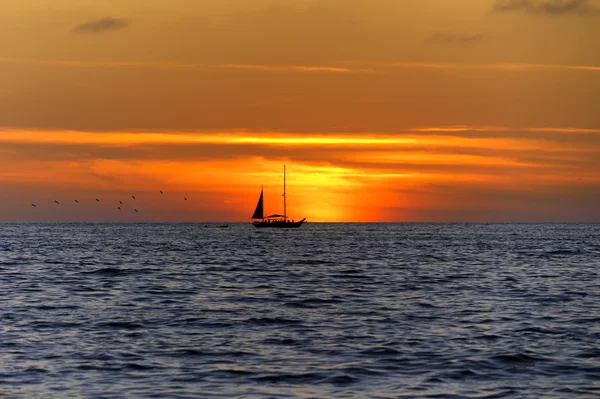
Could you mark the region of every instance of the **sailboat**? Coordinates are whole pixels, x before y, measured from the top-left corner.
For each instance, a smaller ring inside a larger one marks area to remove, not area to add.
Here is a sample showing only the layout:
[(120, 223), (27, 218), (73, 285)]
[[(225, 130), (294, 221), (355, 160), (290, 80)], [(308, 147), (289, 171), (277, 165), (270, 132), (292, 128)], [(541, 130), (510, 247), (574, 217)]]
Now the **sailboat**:
[(284, 164), (284, 191), (283, 195), (284, 205), (284, 211), (283, 215), (277, 214), (270, 215), (265, 217), (264, 215), (263, 194), (263, 190), (262, 185), (260, 196), (255, 210), (251, 218), (254, 226), (258, 228), (298, 228), (305, 222), (306, 218), (303, 219), (297, 222), (288, 220), (286, 202), (286, 168)]

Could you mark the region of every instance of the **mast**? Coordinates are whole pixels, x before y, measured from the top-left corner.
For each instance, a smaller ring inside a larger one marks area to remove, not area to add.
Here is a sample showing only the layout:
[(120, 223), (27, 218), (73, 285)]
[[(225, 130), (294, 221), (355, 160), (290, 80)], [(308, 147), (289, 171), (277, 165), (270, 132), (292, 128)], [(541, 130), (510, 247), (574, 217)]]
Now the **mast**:
[(284, 195), (283, 193), (284, 199), (284, 221), (287, 221), (286, 204), (286, 167), (284, 164)]

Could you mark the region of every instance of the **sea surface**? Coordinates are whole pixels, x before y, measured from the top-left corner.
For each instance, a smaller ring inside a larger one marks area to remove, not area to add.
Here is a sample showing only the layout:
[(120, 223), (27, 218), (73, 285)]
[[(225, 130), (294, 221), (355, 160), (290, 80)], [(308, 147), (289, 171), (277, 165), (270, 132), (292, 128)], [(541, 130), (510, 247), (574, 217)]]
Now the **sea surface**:
[(0, 224), (0, 398), (596, 398), (600, 397), (600, 224), (307, 224), (299, 229), (256, 229), (248, 224), (230, 224), (227, 229), (215, 224)]

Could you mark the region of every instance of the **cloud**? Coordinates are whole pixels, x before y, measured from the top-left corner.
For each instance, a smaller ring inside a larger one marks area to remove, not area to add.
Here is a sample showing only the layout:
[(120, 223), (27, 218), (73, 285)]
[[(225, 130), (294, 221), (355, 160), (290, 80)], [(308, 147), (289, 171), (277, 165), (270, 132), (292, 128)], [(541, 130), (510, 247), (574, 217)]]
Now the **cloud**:
[(255, 71), (271, 71), (294, 72), (320, 72), (343, 73), (377, 73), (377, 71), (370, 69), (354, 69), (338, 67), (322, 66), (309, 66), (287, 65), (259, 65), (237, 64), (224, 64), (217, 67), (228, 69), (257, 70)]
[(530, 13), (543, 14), (560, 15), (579, 11), (580, 12), (592, 10), (588, 0), (495, 0), (493, 11), (501, 12), (520, 11)]
[(444, 126), (422, 127), (410, 129), (411, 131), (422, 132), (432, 132), (439, 133), (448, 132), (452, 133), (471, 132), (504, 132), (508, 131), (531, 132), (556, 133), (574, 133), (589, 134), (600, 133), (600, 129), (580, 128), (571, 127), (567, 128), (553, 127), (534, 127), (512, 128), (501, 126), (482, 126), (460, 125), (456, 125), (452, 126)]
[(437, 32), (432, 35), (431, 39), (437, 42), (446, 43), (463, 43), (465, 44), (478, 42), (482, 40), (484, 36), (484, 34), (480, 32), (478, 33), (469, 33), (447, 32)]
[(212, 69), (235, 70), (241, 70), (265, 72), (288, 72), (311, 73), (365, 74), (374, 74), (379, 72), (373, 69), (330, 66), (292, 65), (268, 65), (246, 64), (204, 64), (173, 62), (142, 62), (120, 61), (96, 61), (48, 60), (17, 58), (6, 58), (0, 57), (0, 63), (24, 64), (72, 68), (140, 68), (163, 69)]
[(106, 17), (99, 19), (85, 22), (74, 27), (72, 30), (73, 33), (86, 34), (92, 34), (103, 33), (109, 31), (124, 29), (129, 25), (129, 21), (127, 19), (121, 18)]
[[(369, 139), (341, 136), (308, 143), (304, 140), (297, 142), (298, 136), (276, 137), (266, 140), (251, 136), (246, 140), (232, 140), (226, 137), (210, 136), (199, 142), (189, 141), (194, 137), (187, 134), (175, 135), (172, 140), (140, 133), (134, 137), (126, 135), (124, 142), (115, 141), (114, 134), (111, 140), (103, 140), (100, 133), (63, 132), (64, 136), (58, 140), (44, 140), (49, 132), (12, 132), (14, 139), (0, 136), (3, 152), (2, 157), (5, 162), (56, 162), (60, 163), (85, 162), (98, 160), (190, 163), (232, 161), (242, 161), (258, 157), (273, 160), (286, 160), (296, 164), (317, 164), (368, 171), (370, 176), (398, 173), (415, 175), (447, 173), (487, 175), (494, 176), (512, 171), (537, 169), (541, 172), (550, 168), (556, 173), (560, 170), (594, 171), (598, 169), (598, 152), (579, 145), (578, 150), (565, 148), (548, 140), (532, 140), (525, 137), (520, 139), (518, 144), (515, 140), (477, 139), (457, 139), (446, 137), (416, 137), (405, 144), (401, 139), (389, 144), (389, 140), (382, 137)], [(290, 146), (309, 147), (310, 151), (290, 151)], [(473, 165), (478, 165), (475, 173)]]
[[(97, 218), (111, 221), (115, 216), (117, 200), (127, 192), (139, 192), (138, 201), (144, 201), (143, 216), (161, 219), (191, 220), (192, 216), (216, 214), (236, 220), (244, 220), (254, 207), (260, 184), (266, 183), (276, 187), (281, 164), (293, 165), (291, 177), (297, 212), (316, 220), (354, 220), (359, 217), (371, 220), (441, 220), (436, 212), (441, 208), (461, 220), (477, 217), (472, 212), (481, 212), (482, 219), (503, 211), (507, 216), (493, 216), (502, 220), (522, 214), (526, 216), (542, 208), (539, 219), (560, 218), (567, 220), (598, 220), (597, 198), (600, 185), (598, 146), (591, 145), (568, 148), (544, 137), (534, 141), (527, 133), (532, 129), (582, 136), (587, 135), (600, 136), (600, 129), (573, 129), (578, 135), (559, 127), (526, 128), (517, 140), (497, 140), (492, 135), (512, 128), (497, 126), (473, 126), (469, 128), (490, 134), (490, 138), (432, 137), (414, 133), (437, 131), (460, 136), (469, 126), (412, 128), (407, 137), (385, 134), (370, 135), (326, 134), (307, 136), (303, 134), (252, 131), (191, 133), (104, 132), (0, 130), (0, 180), (7, 193), (0, 215), (0, 220), (28, 220), (32, 218)], [(67, 213), (57, 214), (54, 199), (71, 203)], [(408, 216), (389, 214), (386, 207), (405, 206)], [(194, 193), (186, 208), (171, 199)], [(235, 203), (216, 210), (211, 208), (229, 198)], [(268, 189), (264, 192), (280, 200), (280, 191)], [(32, 201), (38, 205), (37, 213), (28, 213)], [(350, 204), (362, 203), (370, 195), (368, 208)], [(573, 215), (561, 216), (565, 208), (573, 210)], [(319, 214), (302, 209), (325, 209)], [(101, 204), (95, 204), (95, 197), (102, 197)], [(160, 195), (157, 189), (165, 189), (165, 197)], [(73, 198), (78, 198), (82, 204), (74, 205)]]
[(356, 61), (351, 63), (366, 65), (373, 67), (386, 68), (423, 69), (434, 69), (445, 70), (449, 69), (460, 70), (480, 70), (503, 71), (525, 72), (529, 71), (548, 70), (581, 71), (594, 72), (600, 72), (600, 66), (592, 65), (571, 65), (549, 64), (517, 63), (500, 63), (476, 64), (468, 63), (424, 62), (382, 62)]
[[(137, 68), (160, 69), (201, 69), (242, 70), (262, 72), (330, 73), (341, 74), (382, 74), (381, 70), (374, 68), (436, 69), (444, 70), (446, 69), (520, 71), (554, 70), (600, 72), (600, 66), (594, 65), (571, 65), (549, 64), (515, 63), (497, 63), (483, 64), (432, 62), (386, 62), (350, 61), (346, 62), (353, 65), (362, 64), (373, 68), (354, 68), (349, 66), (279, 65), (235, 64), (202, 64), (175, 62), (143, 62), (121, 61), (87, 61), (65, 60), (47, 60), (27, 58), (14, 58), (0, 57), (0, 63), (13, 64), (23, 64), (43, 66), (71, 68)], [(457, 37), (454, 41), (460, 41)], [(448, 36), (447, 41), (451, 41)]]

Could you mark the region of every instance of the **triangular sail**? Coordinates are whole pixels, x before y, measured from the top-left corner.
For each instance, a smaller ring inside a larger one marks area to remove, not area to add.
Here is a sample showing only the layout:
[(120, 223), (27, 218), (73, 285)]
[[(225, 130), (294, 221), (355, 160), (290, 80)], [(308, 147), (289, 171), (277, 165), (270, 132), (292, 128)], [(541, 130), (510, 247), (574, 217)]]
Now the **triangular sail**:
[(263, 192), (261, 189), (261, 192), (256, 208), (252, 217), (252, 219), (263, 219)]

